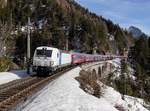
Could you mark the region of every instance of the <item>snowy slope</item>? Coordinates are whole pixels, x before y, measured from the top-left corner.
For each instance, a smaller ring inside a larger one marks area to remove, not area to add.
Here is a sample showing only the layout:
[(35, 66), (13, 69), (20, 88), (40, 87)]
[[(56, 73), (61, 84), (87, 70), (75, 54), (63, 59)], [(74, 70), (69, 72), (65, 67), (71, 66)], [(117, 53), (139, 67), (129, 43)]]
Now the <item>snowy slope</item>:
[(17, 71), (5, 72), (0, 72), (0, 85), (14, 80), (26, 77), (28, 76), (25, 70), (19, 70), (21, 71)]
[[(127, 111), (149, 111), (142, 106), (143, 100), (141, 99), (136, 98), (128, 96), (125, 96), (125, 100), (122, 99), (122, 95), (118, 92), (112, 88), (107, 86), (100, 82), (98, 83), (102, 86), (102, 94), (101, 98), (97, 98), (93, 96), (88, 94), (81, 89), (79, 84), (75, 77), (79, 76), (79, 73), (81, 69), (82, 68), (78, 67), (65, 74), (52, 82), (42, 90), (36, 98), (32, 100), (28, 100), (27, 103), (30, 102), (30, 103), (23, 108), (22, 111), (119, 111), (114, 107), (116, 106), (120, 106)], [(119, 64), (119, 60), (115, 60), (115, 64)]]
[(113, 88), (106, 86), (105, 86), (106, 88), (102, 91), (104, 91), (103, 95), (103, 99), (104, 98), (110, 103), (114, 106), (121, 106), (127, 111), (148, 111), (148, 110), (144, 108), (142, 104), (143, 104), (143, 100), (138, 98), (130, 97), (132, 96), (126, 96), (125, 94), (124, 98), (125, 98), (123, 101), (122, 96), (119, 92), (118, 92), (113, 89)]
[(104, 98), (99, 99), (86, 93), (81, 89), (79, 88), (79, 84), (75, 79), (79, 74), (81, 68), (78, 67), (76, 68), (62, 76), (48, 85), (41, 93), (37, 98), (32, 101), (29, 105), (25, 107), (22, 111), (118, 111)]

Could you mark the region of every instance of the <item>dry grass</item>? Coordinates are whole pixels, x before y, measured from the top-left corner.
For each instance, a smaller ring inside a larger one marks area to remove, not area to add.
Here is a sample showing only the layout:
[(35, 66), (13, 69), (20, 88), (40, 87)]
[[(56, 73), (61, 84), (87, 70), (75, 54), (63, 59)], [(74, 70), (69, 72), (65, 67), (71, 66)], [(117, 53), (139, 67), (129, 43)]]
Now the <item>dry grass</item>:
[(82, 70), (80, 73), (80, 76), (75, 78), (77, 79), (75, 80), (77, 80), (80, 82), (80, 86), (84, 91), (97, 97), (100, 98), (101, 94), (101, 89), (98, 83), (97, 84), (98, 78), (95, 70), (93, 70), (93, 72), (86, 71)]
[(12, 64), (10, 60), (8, 58), (4, 57), (0, 57), (0, 72), (8, 71), (10, 68)]

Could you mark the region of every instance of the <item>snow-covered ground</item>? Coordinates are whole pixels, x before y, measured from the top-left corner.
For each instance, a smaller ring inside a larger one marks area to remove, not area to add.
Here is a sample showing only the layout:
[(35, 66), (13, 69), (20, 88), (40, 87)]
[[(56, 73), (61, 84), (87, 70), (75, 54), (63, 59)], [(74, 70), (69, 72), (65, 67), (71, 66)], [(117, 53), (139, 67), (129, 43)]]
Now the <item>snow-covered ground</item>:
[(149, 111), (142, 106), (140, 102), (136, 101), (135, 98), (129, 98), (129, 96), (127, 96), (126, 95), (125, 100), (122, 100), (121, 94), (113, 89), (113, 88), (103, 85), (104, 86), (106, 86), (102, 88), (102, 94), (101, 98), (97, 98), (85, 92), (80, 88), (80, 86), (79, 82), (74, 78), (79, 76), (79, 71), (80, 73), (81, 69), (82, 68), (78, 67), (74, 69), (73, 69), (57, 79), (53, 81), (41, 91), (37, 97), (31, 101), (31, 100), (26, 101), (31, 103), (27, 105), (21, 110), (24, 111), (70, 111), (119, 111), (115, 108), (116, 104), (118, 106), (122, 106), (127, 111)]
[(111, 63), (116, 67), (120, 67), (121, 65), (121, 59), (117, 58), (109, 61), (107, 62)]
[(42, 91), (40, 95), (36, 98), (27, 106), (21, 111), (117, 111), (108, 101), (103, 98), (99, 99), (86, 93), (81, 89), (79, 88), (79, 84), (75, 79), (75, 77), (79, 76), (79, 71), (80, 73), (81, 68), (78, 67), (60, 77), (56, 80), (52, 82)]
[(145, 102), (141, 99), (137, 98), (136, 98), (129, 96), (124, 96), (125, 99), (123, 101), (122, 96), (119, 92), (118, 92), (113, 89), (113, 88), (106, 86), (104, 90), (103, 88), (104, 93), (103, 91), (103, 98), (104, 98), (110, 103), (114, 106), (120, 106), (124, 108), (125, 110), (126, 111), (149, 111), (145, 108), (144, 108), (142, 104)]
[(25, 70), (20, 70), (18, 71), (4, 72), (0, 72), (0, 85), (14, 80), (22, 78), (29, 76), (26, 72)]

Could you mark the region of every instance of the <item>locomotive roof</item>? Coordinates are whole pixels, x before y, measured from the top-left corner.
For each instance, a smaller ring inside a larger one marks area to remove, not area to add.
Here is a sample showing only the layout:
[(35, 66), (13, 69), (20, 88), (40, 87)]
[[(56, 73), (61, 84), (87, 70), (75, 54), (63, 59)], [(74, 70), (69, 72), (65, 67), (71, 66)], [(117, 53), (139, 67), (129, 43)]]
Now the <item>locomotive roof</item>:
[(42, 46), (35, 48), (41, 50), (44, 48), (46, 48), (48, 50), (58, 50), (64, 53), (69, 53), (69, 51), (63, 50), (61, 50), (57, 48), (45, 46)]
[(37, 47), (36, 49), (40, 49), (38, 50), (45, 48), (49, 50), (59, 50), (59, 49), (51, 47), (45, 46), (39, 46), (41, 47)]

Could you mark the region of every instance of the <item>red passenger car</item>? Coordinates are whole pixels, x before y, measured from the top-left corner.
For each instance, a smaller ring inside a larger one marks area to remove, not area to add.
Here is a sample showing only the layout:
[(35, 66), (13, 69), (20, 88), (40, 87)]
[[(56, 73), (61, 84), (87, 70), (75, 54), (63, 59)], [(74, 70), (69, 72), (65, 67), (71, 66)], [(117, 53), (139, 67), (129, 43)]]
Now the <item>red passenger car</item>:
[(80, 64), (84, 62), (85, 62), (84, 55), (84, 54), (77, 53), (73, 53), (72, 56), (72, 64)]

